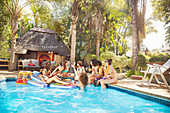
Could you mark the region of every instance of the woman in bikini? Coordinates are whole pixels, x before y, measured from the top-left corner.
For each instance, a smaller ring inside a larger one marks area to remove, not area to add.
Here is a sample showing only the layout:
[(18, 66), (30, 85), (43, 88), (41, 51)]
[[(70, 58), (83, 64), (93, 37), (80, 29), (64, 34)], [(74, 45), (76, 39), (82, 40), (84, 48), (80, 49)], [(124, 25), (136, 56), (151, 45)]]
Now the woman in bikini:
[(77, 64), (77, 65), (78, 66), (76, 71), (75, 66), (76, 65), (72, 65), (73, 68), (75, 72), (76, 78), (75, 76), (75, 80), (77, 80), (78, 82), (79, 78), (81, 72), (85, 72), (85, 67), (84, 69), (83, 62), (82, 61), (78, 61)]
[(117, 78), (117, 74), (115, 70), (111, 64), (112, 64), (112, 59), (108, 59), (105, 61), (105, 65), (107, 66), (106, 72), (106, 76), (105, 77), (107, 78), (99, 80), (97, 83), (98, 85), (100, 83), (102, 88), (105, 89), (106, 88), (106, 84), (112, 83), (116, 84), (118, 82)]
[(49, 69), (48, 72), (46, 68), (44, 68), (40, 70), (40, 74), (39, 77), (43, 83), (44, 81), (45, 83), (46, 78), (47, 79), (51, 77), (49, 76), (51, 73), (51, 72)]
[[(69, 70), (68, 64), (66, 60), (64, 61), (63, 66), (61, 68), (58, 68), (60, 70), (57, 72), (57, 75), (54, 76), (46, 80), (46, 83), (49, 84), (53, 82), (63, 83), (62, 84), (70, 84), (61, 80), (63, 80), (63, 78), (67, 78), (68, 75), (68, 70)], [(58, 75), (60, 73), (60, 75)], [(61, 79), (60, 79), (61, 76)], [(62, 75), (60, 76), (60, 75)]]

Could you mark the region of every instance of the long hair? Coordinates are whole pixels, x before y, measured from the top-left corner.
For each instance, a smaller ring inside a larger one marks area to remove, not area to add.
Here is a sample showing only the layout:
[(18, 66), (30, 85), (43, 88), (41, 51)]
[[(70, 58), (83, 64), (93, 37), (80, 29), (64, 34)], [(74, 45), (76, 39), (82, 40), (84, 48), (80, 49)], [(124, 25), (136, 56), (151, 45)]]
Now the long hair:
[(88, 77), (86, 73), (85, 72), (81, 72), (81, 74), (79, 78), (79, 79), (82, 83), (84, 85), (84, 89), (87, 85), (88, 83)]
[(92, 59), (88, 62), (90, 63), (91, 61), (94, 66), (94, 63), (98, 60), (96, 59)]
[(67, 69), (66, 62), (67, 64), (67, 60), (65, 60), (63, 64), (64, 69), (62, 70), (66, 70)]
[(112, 59), (107, 59), (108, 64), (111, 65), (112, 63)]
[(77, 64), (80, 64), (78, 65), (83, 66), (83, 62), (82, 61), (78, 61)]
[(96, 62), (95, 60), (94, 66), (102, 66), (102, 63), (101, 62), (97, 60)]

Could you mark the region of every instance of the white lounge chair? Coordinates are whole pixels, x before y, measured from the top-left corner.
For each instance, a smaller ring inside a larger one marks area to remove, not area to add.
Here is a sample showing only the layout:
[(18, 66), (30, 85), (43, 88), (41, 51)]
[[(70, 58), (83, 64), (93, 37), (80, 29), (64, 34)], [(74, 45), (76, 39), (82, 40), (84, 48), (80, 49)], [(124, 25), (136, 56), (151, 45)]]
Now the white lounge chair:
[(151, 76), (149, 80), (148, 85), (149, 86), (154, 76), (156, 80), (156, 81), (158, 84), (162, 84), (163, 83), (159, 81), (156, 75), (160, 75), (164, 83), (168, 88), (169, 89), (168, 83), (167, 82), (163, 74), (163, 73), (169, 69), (170, 67), (170, 58), (166, 63), (162, 65), (154, 64), (152, 65), (148, 64), (147, 63), (148, 67), (146, 71), (142, 71), (140, 72), (144, 72), (144, 76), (142, 81), (142, 85), (144, 83), (146, 75), (149, 74), (151, 74)]

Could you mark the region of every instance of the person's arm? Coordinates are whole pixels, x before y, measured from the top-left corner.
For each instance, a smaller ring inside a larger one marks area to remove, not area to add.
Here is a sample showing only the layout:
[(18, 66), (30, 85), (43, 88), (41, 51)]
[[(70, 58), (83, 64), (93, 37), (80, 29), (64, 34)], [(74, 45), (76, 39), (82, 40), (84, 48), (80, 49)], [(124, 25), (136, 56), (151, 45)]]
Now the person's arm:
[(86, 73), (84, 66), (83, 68), (82, 66), (82, 70), (84, 71), (81, 71)]
[(78, 76), (77, 70), (76, 70), (74, 65), (72, 65), (73, 68), (76, 76)]
[(99, 77), (105, 76), (102, 74), (104, 74), (103, 71), (104, 73), (104, 68), (102, 67), (99, 72)]
[(116, 78), (117, 80), (117, 74), (116, 70), (112, 67), (110, 67), (111, 69), (110, 68), (111, 71), (109, 79), (110, 78)]
[(104, 71), (102, 67), (99, 71), (99, 75), (98, 75), (93, 78), (101, 78), (103, 75), (104, 77), (103, 72)]
[(58, 68), (59, 70), (59, 67), (58, 67), (48, 76), (51, 77), (57, 70)]

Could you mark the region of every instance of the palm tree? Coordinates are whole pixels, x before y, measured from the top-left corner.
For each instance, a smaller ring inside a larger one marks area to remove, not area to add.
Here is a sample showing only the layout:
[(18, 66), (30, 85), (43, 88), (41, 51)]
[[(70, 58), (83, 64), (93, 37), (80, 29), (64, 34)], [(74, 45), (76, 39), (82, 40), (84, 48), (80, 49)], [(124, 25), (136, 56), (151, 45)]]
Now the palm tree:
[[(145, 27), (145, 23), (144, 19), (145, 20), (146, 4), (146, 0), (129, 0), (130, 5), (132, 9), (131, 11), (132, 21), (132, 70), (135, 71), (137, 62), (138, 54), (140, 50), (140, 37), (145, 37), (145, 29), (144, 31)], [(139, 2), (140, 8), (140, 14), (137, 7), (137, 6)]]
[(101, 23), (103, 23), (102, 19), (102, 15), (101, 10), (100, 8), (97, 8), (97, 13), (96, 26), (96, 54), (99, 60), (100, 56), (99, 54), (100, 52), (100, 40), (102, 32), (102, 28), (103, 24)]
[(46, 18), (51, 19), (51, 10), (50, 9), (45, 2), (41, 1), (43, 2), (37, 2), (30, 4), (31, 9), (33, 14), (35, 25), (35, 27), (38, 27), (39, 23), (39, 20), (41, 20), (41, 27), (43, 23), (43, 19), (44, 20), (48, 19)]
[(137, 7), (138, 1), (139, 0), (129, 0), (131, 8), (132, 8), (132, 13), (131, 11), (132, 19), (132, 70), (135, 71), (137, 62), (138, 53), (138, 49), (137, 45), (138, 39), (137, 21), (138, 15), (137, 17), (138, 13)]
[(18, 26), (18, 22), (19, 20), (22, 16), (22, 12), (23, 8), (27, 6), (29, 4), (31, 4), (29, 3), (34, 1), (31, 1), (24, 3), (26, 4), (21, 5), (19, 4), (19, 0), (14, 0), (10, 1), (7, 0), (3, 1), (4, 4), (10, 14), (10, 21), (12, 33), (11, 35), (12, 37), (11, 45), (10, 56), (10, 62), (9, 71), (13, 71), (14, 69), (15, 53), (16, 39), (16, 35)]
[(71, 62), (75, 62), (75, 56), (76, 42), (76, 24), (79, 17), (79, 10), (78, 9), (80, 0), (74, 0), (73, 6), (72, 9), (72, 22), (70, 31), (70, 35), (72, 35), (71, 44)]

